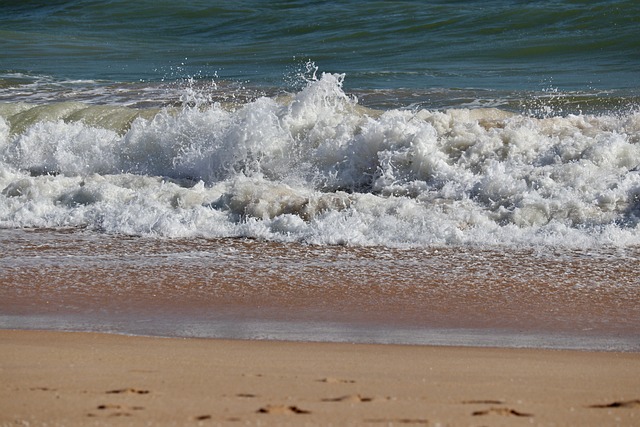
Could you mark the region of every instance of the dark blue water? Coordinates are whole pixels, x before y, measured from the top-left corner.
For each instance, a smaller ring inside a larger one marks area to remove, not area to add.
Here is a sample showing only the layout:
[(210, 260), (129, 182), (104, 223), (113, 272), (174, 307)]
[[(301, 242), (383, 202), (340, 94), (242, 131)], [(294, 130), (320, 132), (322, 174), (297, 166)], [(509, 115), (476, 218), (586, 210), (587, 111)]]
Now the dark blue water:
[(321, 71), (347, 74), (346, 89), (390, 89), (467, 88), (501, 90), (539, 90), (551, 88), (575, 91), (614, 90), (636, 91), (640, 86), (640, 1), (580, 1), (562, 0), (539, 2), (498, 0), (488, 1), (285, 1), (267, 2), (255, 0), (228, 2), (194, 1), (55, 1), (0, 1), (0, 75), (48, 76), (57, 79), (103, 80), (121, 82), (170, 80), (189, 77), (217, 79), (286, 88), (307, 61), (314, 61)]

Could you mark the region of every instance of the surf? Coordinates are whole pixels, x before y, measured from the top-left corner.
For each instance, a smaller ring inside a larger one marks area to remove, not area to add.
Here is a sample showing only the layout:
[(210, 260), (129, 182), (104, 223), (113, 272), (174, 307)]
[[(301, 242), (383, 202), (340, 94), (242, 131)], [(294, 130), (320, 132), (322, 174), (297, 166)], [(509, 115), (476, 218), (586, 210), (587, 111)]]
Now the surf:
[(539, 116), (493, 108), (461, 108), (441, 110), (395, 108), (380, 110), (366, 107), (343, 89), (344, 74), (323, 73), (295, 92), (230, 103), (219, 102), (193, 91), (178, 105), (144, 109), (115, 105), (93, 105), (77, 102), (43, 104), (9, 103), (0, 104), (0, 227), (85, 227), (99, 232), (172, 237), (243, 237), (324, 244), (405, 246), (452, 245), (637, 245), (640, 213), (640, 148), (640, 114), (633, 109), (621, 114), (578, 114)]

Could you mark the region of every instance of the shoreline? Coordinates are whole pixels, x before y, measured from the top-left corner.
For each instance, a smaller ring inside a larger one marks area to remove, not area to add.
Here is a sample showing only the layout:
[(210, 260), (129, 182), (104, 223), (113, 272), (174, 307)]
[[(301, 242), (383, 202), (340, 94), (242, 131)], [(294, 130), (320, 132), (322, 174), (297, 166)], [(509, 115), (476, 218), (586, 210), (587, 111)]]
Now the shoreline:
[(400, 344), (568, 348), (640, 351), (640, 288), (637, 284), (639, 249), (629, 249), (622, 255), (616, 252), (550, 252), (469, 248), (426, 248), (419, 250), (328, 246), (322, 247), (227, 239), (169, 240), (136, 238), (80, 232), (6, 230), (0, 233), (0, 328), (72, 330), (186, 337), (361, 342)]
[(351, 344), (374, 345), (397, 345), (474, 348), (524, 349), (535, 350), (640, 353), (640, 338), (632, 334), (622, 335), (594, 334), (560, 331), (513, 330), (411, 327), (404, 325), (375, 324), (370, 321), (358, 323), (319, 322), (282, 319), (251, 318), (236, 316), (213, 319), (175, 318), (134, 318), (124, 317), (116, 320), (111, 316), (104, 318), (33, 316), (8, 316), (0, 314), (0, 330), (84, 333), (92, 333), (139, 337), (175, 339), (196, 339)]
[(280, 425), (504, 425), (633, 425), (640, 417), (640, 354), (615, 352), (361, 344), (145, 337), (73, 332), (0, 330), (0, 426), (26, 422), (32, 425)]

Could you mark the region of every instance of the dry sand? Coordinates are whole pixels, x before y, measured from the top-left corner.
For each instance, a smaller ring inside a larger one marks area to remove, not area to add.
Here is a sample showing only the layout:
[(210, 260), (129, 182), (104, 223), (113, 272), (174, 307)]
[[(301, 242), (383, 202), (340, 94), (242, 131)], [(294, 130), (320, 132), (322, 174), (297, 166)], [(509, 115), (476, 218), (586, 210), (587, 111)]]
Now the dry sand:
[(134, 337), (101, 334), (2, 330), (0, 334), (0, 426), (46, 425), (50, 426), (123, 425), (344, 425), (511, 426), (524, 425), (585, 426), (640, 426), (640, 353), (588, 352), (541, 350), (285, 342)]

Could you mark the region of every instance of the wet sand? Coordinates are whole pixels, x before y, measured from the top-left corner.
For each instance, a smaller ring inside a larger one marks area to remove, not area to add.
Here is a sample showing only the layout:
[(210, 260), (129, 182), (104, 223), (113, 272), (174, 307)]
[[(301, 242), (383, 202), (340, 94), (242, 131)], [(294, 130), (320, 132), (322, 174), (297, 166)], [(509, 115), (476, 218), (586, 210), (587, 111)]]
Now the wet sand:
[(411, 344), (553, 348), (566, 349), (640, 351), (640, 251), (636, 249), (588, 251), (514, 249), (510, 248), (434, 248), (416, 249), (360, 248), (283, 244), (246, 240), (171, 240), (102, 235), (81, 230), (1, 230), (0, 235), (0, 329), (46, 329), (186, 337)]
[(574, 426), (635, 426), (640, 420), (640, 353), (631, 353), (382, 345), (135, 337), (100, 334), (0, 330), (0, 425), (84, 426), (89, 425), (355, 425), (501, 426), (538, 425)]

